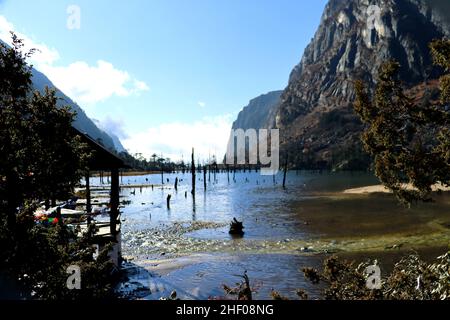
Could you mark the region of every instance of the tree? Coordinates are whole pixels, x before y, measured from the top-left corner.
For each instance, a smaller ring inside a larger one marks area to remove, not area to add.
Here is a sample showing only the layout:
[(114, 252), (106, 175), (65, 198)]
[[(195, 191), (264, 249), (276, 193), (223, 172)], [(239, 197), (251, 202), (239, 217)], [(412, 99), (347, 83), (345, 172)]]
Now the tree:
[(87, 145), (83, 144), (79, 136), (75, 136), (72, 129), (72, 125), (75, 115), (68, 107), (57, 108), (57, 99), (53, 90), (46, 89), (44, 95), (36, 91), (30, 101), (31, 122), (30, 127), (35, 146), (39, 146), (34, 153), (34, 160), (33, 177), (34, 187), (37, 192), (36, 197), (39, 199), (52, 199), (52, 205), (55, 205), (55, 199), (63, 199), (72, 193), (75, 186), (78, 185), (81, 178), (86, 171), (87, 163), (89, 156)]
[[(403, 202), (407, 204), (418, 200), (429, 201), (433, 185), (449, 186), (450, 181), (450, 115), (448, 109), (450, 86), (450, 75), (446, 74), (441, 79), (441, 102), (418, 104), (405, 93), (398, 78), (399, 63), (390, 61), (381, 66), (373, 100), (361, 81), (356, 82), (357, 99), (355, 105), (355, 110), (367, 127), (362, 136), (365, 148), (374, 158), (375, 173), (382, 183), (392, 191)], [(450, 40), (438, 40), (430, 44), (431, 51), (435, 64), (444, 68), (447, 74), (450, 70)]]
[(162, 156), (160, 157), (158, 157), (157, 160), (158, 169), (163, 170), (166, 159)]
[(151, 157), (152, 161), (152, 164), (155, 168), (156, 166), (156, 160), (158, 156), (156, 156), (158, 155), (154, 153), (154, 155), (153, 153)]
[(31, 68), (26, 61), (34, 52), (22, 53), (23, 43), (13, 33), (13, 47), (8, 47), (2, 44), (0, 48), (0, 69), (2, 76), (0, 83), (0, 144), (1, 148), (0, 157), (0, 196), (2, 200), (0, 212), (7, 215), (10, 228), (14, 225), (17, 208), (22, 206), (26, 201), (42, 200), (48, 197), (61, 199), (68, 196), (79, 182), (86, 165), (87, 157), (87, 146), (81, 143), (79, 138), (74, 135), (71, 127), (75, 116), (68, 108), (57, 108), (57, 100), (54, 91), (48, 90), (43, 94), (38, 92), (32, 93), (31, 86)]
[(31, 52), (25, 54), (20, 51), (24, 44), (13, 34), (13, 48), (9, 49), (0, 43), (0, 88), (0, 200), (1, 198), (0, 209), (2, 214), (6, 215), (6, 221), (10, 228), (13, 228), (15, 223), (15, 212), (21, 201), (20, 194), (24, 195), (25, 191), (21, 187), (30, 180), (29, 170), (31, 165), (29, 161), (25, 150), (21, 149), (30, 135), (29, 129), (23, 121), (24, 116), (29, 114), (27, 99), (27, 94), (31, 84), (31, 69), (25, 65), (25, 60), (33, 53)]
[[(31, 68), (26, 61), (34, 52), (23, 53), (23, 42), (13, 34), (11, 47), (0, 43), (0, 245), (0, 272), (17, 282), (27, 293), (34, 292), (34, 297), (59, 299), (70, 298), (85, 298), (109, 295), (112, 291), (108, 285), (112, 267), (106, 251), (102, 252), (97, 260), (93, 259), (92, 236), (92, 229), (80, 238), (64, 224), (48, 227), (36, 224), (34, 218), (37, 202), (49, 197), (62, 199), (68, 196), (79, 182), (88, 161), (87, 146), (81, 143), (80, 137), (74, 135), (72, 124), (75, 115), (67, 108), (58, 108), (55, 92), (47, 89), (44, 93), (32, 92), (31, 85)], [(67, 266), (75, 264), (81, 267), (84, 284), (82, 290), (70, 292), (65, 285)]]

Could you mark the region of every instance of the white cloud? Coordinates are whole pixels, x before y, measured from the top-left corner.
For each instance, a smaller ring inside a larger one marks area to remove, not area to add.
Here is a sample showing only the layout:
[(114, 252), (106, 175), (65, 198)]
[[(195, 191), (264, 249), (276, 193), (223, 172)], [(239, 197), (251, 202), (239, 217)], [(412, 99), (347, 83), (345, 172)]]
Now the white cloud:
[(209, 156), (215, 154), (220, 162), (225, 154), (232, 123), (232, 115), (224, 115), (215, 117), (206, 117), (193, 123), (174, 122), (162, 124), (156, 127), (152, 127), (142, 132), (130, 135), (127, 139), (123, 139), (123, 143), (130, 153), (142, 152), (147, 159), (154, 153), (161, 154), (174, 160), (180, 160), (183, 154), (185, 162), (189, 161), (191, 155), (192, 147), (195, 148), (196, 159), (207, 160)]
[(116, 135), (120, 140), (125, 139), (129, 137), (125, 130), (125, 122), (121, 119), (115, 119), (107, 115), (107, 116), (102, 119), (103, 120), (92, 119), (99, 128), (108, 133), (109, 133)]
[(134, 80), (134, 84), (135, 90), (140, 91), (148, 91), (149, 89), (148, 85), (145, 82), (137, 80)]
[(58, 51), (43, 44), (34, 41), (29, 37), (21, 33), (16, 31), (12, 23), (9, 22), (4, 16), (0, 15), (0, 39), (8, 44), (12, 44), (10, 31), (14, 31), (18, 37), (24, 41), (24, 51), (28, 51), (32, 49), (37, 49), (37, 52), (33, 56), (31, 62), (37, 65), (52, 64), (57, 61), (60, 57)]
[(206, 103), (201, 101), (199, 101), (198, 104), (201, 108), (205, 108), (206, 107)]
[(127, 72), (116, 69), (111, 63), (99, 59), (96, 66), (90, 66), (85, 62), (79, 61), (64, 67), (60, 67), (49, 65), (44, 65), (40, 66), (41, 71), (45, 74), (65, 93), (74, 99), (81, 104), (90, 104), (106, 100), (112, 96), (126, 97), (149, 89), (147, 85), (141, 81), (133, 80)]
[(110, 63), (99, 59), (95, 65), (91, 66), (87, 63), (83, 61), (77, 61), (65, 66), (55, 65), (60, 57), (58, 51), (43, 44), (35, 42), (29, 37), (16, 31), (13, 25), (5, 17), (0, 15), (0, 39), (10, 44), (11, 40), (10, 31), (14, 31), (25, 43), (25, 51), (35, 47), (39, 51), (32, 57), (31, 62), (41, 71), (63, 92), (77, 102), (84, 105), (88, 105), (103, 101), (113, 96), (125, 97), (150, 90), (147, 84), (130, 76), (127, 72), (117, 69)]

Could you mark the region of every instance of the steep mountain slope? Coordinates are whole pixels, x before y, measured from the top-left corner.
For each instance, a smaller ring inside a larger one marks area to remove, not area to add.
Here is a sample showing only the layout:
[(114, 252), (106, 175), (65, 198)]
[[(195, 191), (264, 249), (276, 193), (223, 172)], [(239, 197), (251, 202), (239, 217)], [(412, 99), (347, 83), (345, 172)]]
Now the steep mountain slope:
[(113, 133), (109, 132), (108, 134), (111, 138), (114, 144), (114, 146), (117, 152), (119, 153), (128, 152), (122, 144), (118, 136)]
[(90, 118), (93, 122), (101, 131), (106, 133), (112, 140), (115, 148), (118, 153), (127, 152), (125, 148), (122, 144), (119, 137), (115, 134), (114, 129), (104, 125), (98, 119)]
[(238, 115), (237, 120), (233, 124), (232, 129), (242, 129), (246, 130), (252, 128), (256, 129), (272, 127), (275, 120), (275, 114), (281, 100), (280, 99), (282, 91), (274, 91), (260, 96), (251, 100), (248, 105), (244, 107), (242, 111)]
[(77, 115), (75, 120), (73, 126), (82, 132), (86, 133), (92, 138), (96, 140), (101, 142), (106, 148), (113, 150), (117, 149), (113, 140), (107, 133), (99, 129), (90, 118), (88, 118), (84, 111), (73, 101), (62, 92), (54, 86), (54, 85), (44, 74), (40, 72), (35, 69), (32, 70), (33, 78), (33, 87), (37, 90), (44, 91), (46, 87), (52, 88), (56, 90), (57, 97), (60, 98), (59, 103), (60, 106), (70, 106), (72, 110), (76, 112)]
[[(302, 60), (291, 73), (288, 86), (282, 95), (280, 105), (276, 112), (276, 127), (280, 129), (282, 154), (289, 153), (289, 158), (293, 165), (307, 167), (318, 163), (322, 167), (340, 166), (345, 168), (354, 157), (359, 164), (365, 156), (360, 152), (359, 137), (362, 127), (352, 108), (355, 95), (353, 83), (358, 79), (363, 79), (368, 87), (373, 87), (380, 64), (393, 58), (402, 64), (401, 77), (407, 87), (411, 87), (438, 76), (437, 70), (433, 68), (427, 45), (434, 39), (450, 36), (450, 22), (448, 11), (442, 11), (448, 7), (448, 1), (432, 0), (330, 0), (325, 9), (317, 32), (305, 51)], [(378, 6), (380, 10), (378, 19), (375, 12), (371, 6)]]

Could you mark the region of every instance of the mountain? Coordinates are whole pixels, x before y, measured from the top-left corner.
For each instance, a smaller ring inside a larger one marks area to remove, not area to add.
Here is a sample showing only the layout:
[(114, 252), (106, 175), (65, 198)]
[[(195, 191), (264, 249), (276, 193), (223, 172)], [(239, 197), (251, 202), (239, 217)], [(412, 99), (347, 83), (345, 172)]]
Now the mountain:
[(32, 76), (33, 88), (42, 92), (44, 91), (46, 87), (52, 88), (56, 90), (56, 94), (59, 99), (58, 105), (63, 106), (68, 106), (77, 113), (73, 126), (80, 131), (89, 135), (90, 137), (99, 142), (108, 149), (120, 152), (123, 147), (117, 137), (114, 139), (104, 131), (98, 128), (98, 127), (73, 100), (72, 100), (57, 88), (44, 74), (33, 68), (32, 71)]
[(104, 125), (104, 123), (102, 124), (99, 120), (92, 118), (93, 123), (102, 131), (106, 133), (112, 139), (114, 146), (114, 147), (118, 153), (126, 152), (127, 154), (127, 151), (123, 145), (122, 144), (119, 137), (113, 132), (116, 131), (112, 128)]
[(278, 107), (281, 101), (280, 98), (283, 91), (274, 91), (260, 96), (251, 100), (248, 105), (244, 107), (242, 111), (238, 115), (237, 120), (232, 124), (232, 129), (242, 129), (246, 130), (252, 128), (256, 129), (267, 128), (273, 127), (273, 124), (275, 120), (275, 114)]
[(124, 152), (128, 153), (128, 152), (122, 144), (118, 136), (113, 133), (108, 133), (112, 140), (115, 148), (118, 153), (122, 153)]
[[(400, 77), (406, 87), (411, 88), (438, 77), (438, 70), (432, 66), (428, 45), (434, 39), (450, 36), (449, 2), (437, 0), (330, 0), (325, 9), (317, 32), (305, 51), (300, 63), (295, 67), (290, 76), (288, 85), (282, 95), (280, 104), (275, 116), (276, 127), (280, 129), (282, 155), (288, 152), (291, 165), (305, 167), (328, 167), (350, 168), (367, 166), (369, 158), (362, 152), (359, 137), (363, 126), (353, 111), (353, 103), (355, 99), (354, 80), (362, 79), (368, 88), (374, 88), (378, 70), (382, 63), (392, 59), (397, 60), (401, 65)], [(375, 6), (380, 8), (378, 17), (373, 15)]]

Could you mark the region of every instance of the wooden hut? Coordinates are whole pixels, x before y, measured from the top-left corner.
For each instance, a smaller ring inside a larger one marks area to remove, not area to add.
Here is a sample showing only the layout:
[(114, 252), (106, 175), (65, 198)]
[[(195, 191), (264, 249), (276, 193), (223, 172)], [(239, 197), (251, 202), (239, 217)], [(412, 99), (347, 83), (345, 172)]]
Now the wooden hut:
[[(120, 217), (119, 207), (120, 181), (119, 179), (120, 169), (129, 168), (122, 159), (89, 136), (89, 135), (74, 128), (75, 134), (80, 136), (83, 142), (88, 145), (92, 152), (92, 156), (89, 162), (89, 169), (86, 173), (85, 179), (86, 181), (86, 210), (89, 214), (92, 208), (89, 178), (92, 171), (109, 171), (111, 175), (110, 206), (110, 220), (108, 224), (99, 224), (98, 226), (102, 229), (95, 238), (100, 248), (104, 245), (111, 242), (115, 243), (111, 256), (114, 263), (118, 266), (121, 253)], [(105, 232), (105, 227), (108, 228)]]

